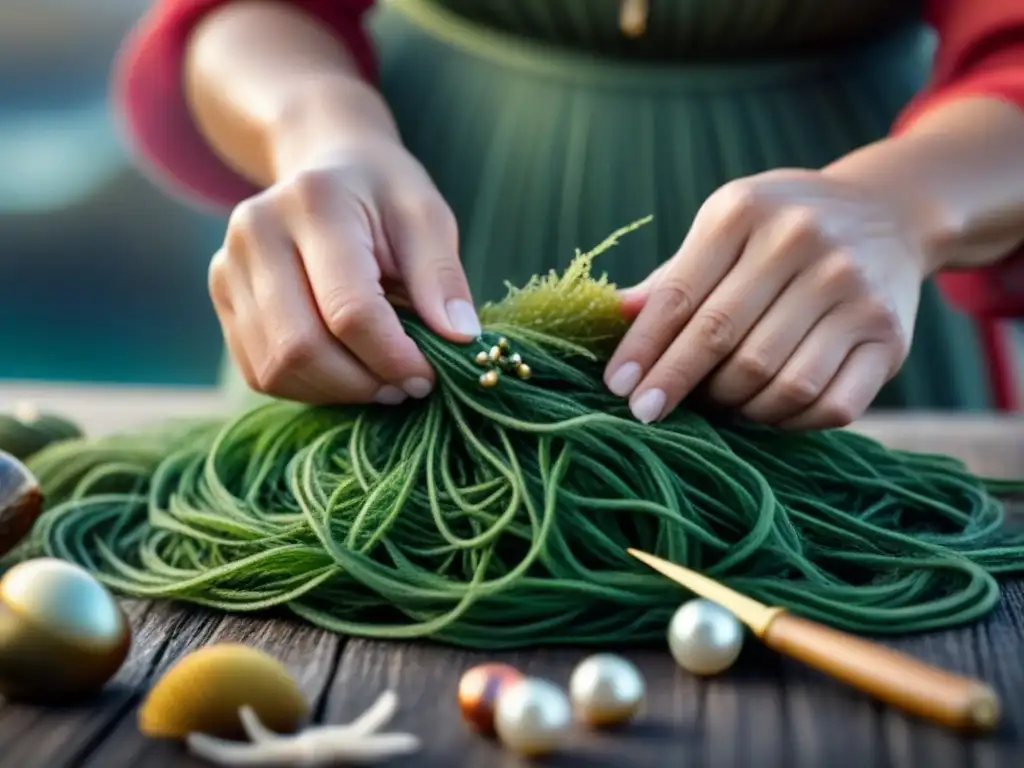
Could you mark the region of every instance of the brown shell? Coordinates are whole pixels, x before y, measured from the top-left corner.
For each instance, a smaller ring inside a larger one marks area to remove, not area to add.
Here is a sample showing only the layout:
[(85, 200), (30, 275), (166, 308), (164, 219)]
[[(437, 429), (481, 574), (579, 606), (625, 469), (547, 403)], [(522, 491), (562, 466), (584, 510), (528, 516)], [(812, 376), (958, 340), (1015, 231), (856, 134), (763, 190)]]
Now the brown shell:
[(7, 452), (0, 451), (0, 556), (9, 552), (29, 533), (43, 509), (43, 496), (37, 480), (28, 468), (19, 460)]

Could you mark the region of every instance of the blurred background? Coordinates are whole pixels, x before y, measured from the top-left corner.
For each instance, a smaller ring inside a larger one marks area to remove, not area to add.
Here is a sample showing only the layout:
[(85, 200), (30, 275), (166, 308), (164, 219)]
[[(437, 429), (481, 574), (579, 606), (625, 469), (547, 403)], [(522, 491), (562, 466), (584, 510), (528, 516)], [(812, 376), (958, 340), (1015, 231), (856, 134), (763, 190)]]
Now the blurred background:
[(215, 382), (222, 346), (221, 336), (206, 294), (206, 264), (222, 238), (223, 221), (198, 214), (169, 198), (135, 170), (120, 141), (109, 107), (107, 88), (110, 68), (121, 39), (148, 4), (148, 0), (0, 0), (0, 379), (207, 385)]
[[(0, 379), (167, 385), (209, 385), (216, 381), (222, 349), (221, 336), (206, 293), (206, 264), (222, 238), (224, 221), (192, 211), (159, 190), (134, 168), (118, 136), (108, 101), (108, 76), (122, 37), (149, 4), (149, 0), (0, 0)], [(1018, 349), (1024, 351), (1024, 327), (1014, 328)], [(1024, 381), (1024, 352), (1018, 356)]]

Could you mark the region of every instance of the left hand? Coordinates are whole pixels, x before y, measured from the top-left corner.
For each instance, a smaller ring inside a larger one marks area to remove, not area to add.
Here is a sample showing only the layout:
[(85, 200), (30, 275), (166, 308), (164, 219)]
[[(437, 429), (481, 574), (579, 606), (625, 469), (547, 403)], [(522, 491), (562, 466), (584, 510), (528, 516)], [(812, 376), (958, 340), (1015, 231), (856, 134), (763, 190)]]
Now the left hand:
[(792, 429), (815, 429), (845, 426), (861, 415), (884, 384), (898, 372), (909, 350), (922, 284), (929, 271), (928, 258), (909, 217), (887, 201), (882, 191), (814, 170), (777, 170), (734, 181), (720, 188), (704, 203), (679, 251), (642, 283), (623, 292), (628, 311), (639, 313), (606, 368), (605, 382), (614, 393), (629, 399), (634, 416), (645, 423), (661, 419), (703, 382), (714, 403), (739, 410), (748, 419)]

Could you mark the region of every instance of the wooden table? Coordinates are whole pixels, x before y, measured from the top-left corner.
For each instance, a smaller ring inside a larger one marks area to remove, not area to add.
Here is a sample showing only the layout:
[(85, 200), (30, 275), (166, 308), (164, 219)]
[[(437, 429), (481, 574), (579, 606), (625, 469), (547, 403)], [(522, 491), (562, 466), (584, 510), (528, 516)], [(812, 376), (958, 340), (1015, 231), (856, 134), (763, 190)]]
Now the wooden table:
[[(1004, 727), (995, 737), (968, 740), (905, 717), (796, 664), (784, 661), (756, 646), (748, 646), (741, 663), (725, 676), (702, 682), (676, 669), (666, 652), (631, 653), (648, 678), (649, 700), (641, 720), (620, 735), (581, 735), (566, 754), (546, 764), (574, 766), (803, 768), (1001, 767), (1024, 766), (1024, 582), (1008, 583), (1001, 608), (984, 624), (950, 632), (896, 641), (892, 644), (952, 670), (977, 675), (995, 684), (1004, 700)], [(92, 704), (62, 711), (0, 704), (0, 765), (4, 768), (61, 768), (65, 766), (165, 768), (202, 765), (176, 744), (146, 740), (136, 730), (136, 709), (146, 688), (184, 652), (210, 641), (239, 640), (270, 651), (294, 671), (321, 721), (346, 722), (366, 708), (386, 686), (398, 690), (401, 706), (393, 727), (421, 735), (425, 750), (400, 765), (446, 768), (527, 765), (467, 731), (456, 713), (455, 690), (461, 670), (488, 657), (424, 644), (382, 643), (336, 637), (294, 621), (230, 617), (167, 604), (129, 601), (127, 605), (136, 632), (130, 660), (106, 691)], [(873, 417), (857, 427), (897, 446), (958, 454), (981, 473), (1024, 476), (1024, 420), (945, 416)], [(183, 413), (218, 412), (224, 404), (211, 392), (123, 391), (0, 386), (0, 411), (23, 399), (79, 417), (94, 431), (123, 427)], [(547, 650), (497, 656), (563, 685), (580, 653), (569, 650)]]

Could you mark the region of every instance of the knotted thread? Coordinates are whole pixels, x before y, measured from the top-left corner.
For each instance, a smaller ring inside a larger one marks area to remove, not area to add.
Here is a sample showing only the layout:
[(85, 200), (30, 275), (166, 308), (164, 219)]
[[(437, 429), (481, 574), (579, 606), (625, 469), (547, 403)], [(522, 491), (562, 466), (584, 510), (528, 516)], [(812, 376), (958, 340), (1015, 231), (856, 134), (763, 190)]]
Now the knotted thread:
[[(224, 422), (174, 425), (158, 432), (58, 443), (29, 459), (51, 502), (33, 535), (7, 562), (45, 553), (80, 563), (118, 592), (145, 598), (171, 598), (238, 613), (282, 606), (332, 632), (379, 638), (427, 638), (482, 649), (569, 643), (583, 645), (659, 640), (685, 593), (626, 554), (630, 545), (697, 569), (756, 598), (843, 629), (877, 634), (938, 629), (978, 620), (1000, 599), (996, 576), (1024, 568), (1024, 536), (1010, 531), (997, 493), (1023, 490), (1024, 483), (979, 479), (953, 458), (891, 450), (855, 432), (790, 433), (680, 408), (658, 425), (639, 424), (601, 382), (601, 349), (616, 332), (604, 302), (614, 288), (590, 278), (586, 254), (567, 273), (512, 292), (477, 345), (460, 346), (439, 339), (410, 314), (402, 322), (436, 369), (439, 385), (428, 399), (399, 406), (315, 408), (276, 401)], [(480, 387), (477, 354), (497, 344), (500, 333), (535, 372), (528, 381), (505, 375), (494, 389)], [(560, 322), (539, 298), (557, 287), (565, 313), (587, 295), (586, 339), (568, 332), (552, 337)], [(518, 328), (501, 313), (511, 307), (523, 322)], [(548, 319), (549, 333), (528, 317)]]

